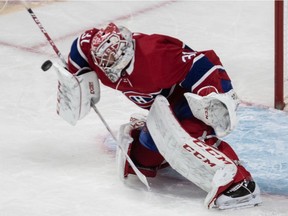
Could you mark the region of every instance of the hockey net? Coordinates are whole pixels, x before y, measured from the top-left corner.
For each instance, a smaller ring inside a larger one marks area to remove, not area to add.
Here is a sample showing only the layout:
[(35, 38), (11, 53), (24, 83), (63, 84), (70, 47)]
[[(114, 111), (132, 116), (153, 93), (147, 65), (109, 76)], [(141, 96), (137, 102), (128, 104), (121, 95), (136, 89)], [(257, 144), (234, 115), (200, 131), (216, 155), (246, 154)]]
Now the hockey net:
[(288, 17), (287, 15), (288, 11), (288, 0), (275, 0), (275, 84), (274, 102), (275, 108), (280, 109), (288, 110), (288, 65), (287, 63), (288, 59), (287, 57), (288, 53), (287, 48), (288, 50), (288, 33), (287, 35), (288, 29), (287, 21)]
[[(287, 106), (288, 103), (288, 61), (287, 63), (288, 59), (288, 24), (288, 0), (285, 0), (284, 3), (284, 72), (285, 76), (284, 77), (285, 82), (284, 80), (285, 92), (285, 97), (284, 101), (285, 103)], [(288, 109), (288, 108), (286, 105), (286, 110)]]

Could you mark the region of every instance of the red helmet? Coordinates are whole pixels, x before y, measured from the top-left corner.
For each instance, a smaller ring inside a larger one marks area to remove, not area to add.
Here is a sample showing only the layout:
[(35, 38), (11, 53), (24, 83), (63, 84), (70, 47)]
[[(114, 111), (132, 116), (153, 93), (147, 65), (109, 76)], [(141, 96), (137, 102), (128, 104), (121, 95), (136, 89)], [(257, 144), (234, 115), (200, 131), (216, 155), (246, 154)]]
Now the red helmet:
[(91, 52), (94, 62), (97, 66), (103, 70), (106, 75), (113, 83), (117, 81), (121, 77), (121, 73), (124, 68), (129, 64), (134, 55), (134, 50), (132, 38), (132, 34), (127, 28), (123, 27), (117, 27), (114, 23), (110, 23), (105, 29), (100, 29), (95, 35), (92, 39), (91, 48)]

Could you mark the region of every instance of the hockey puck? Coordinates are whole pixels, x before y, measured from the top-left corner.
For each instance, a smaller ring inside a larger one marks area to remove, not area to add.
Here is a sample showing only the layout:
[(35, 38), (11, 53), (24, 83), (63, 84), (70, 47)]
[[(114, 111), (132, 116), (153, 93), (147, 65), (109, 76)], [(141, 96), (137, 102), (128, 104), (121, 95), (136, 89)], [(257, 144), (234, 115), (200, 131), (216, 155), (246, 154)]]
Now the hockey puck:
[(53, 64), (50, 60), (48, 60), (44, 62), (41, 67), (42, 70), (45, 71), (49, 70)]

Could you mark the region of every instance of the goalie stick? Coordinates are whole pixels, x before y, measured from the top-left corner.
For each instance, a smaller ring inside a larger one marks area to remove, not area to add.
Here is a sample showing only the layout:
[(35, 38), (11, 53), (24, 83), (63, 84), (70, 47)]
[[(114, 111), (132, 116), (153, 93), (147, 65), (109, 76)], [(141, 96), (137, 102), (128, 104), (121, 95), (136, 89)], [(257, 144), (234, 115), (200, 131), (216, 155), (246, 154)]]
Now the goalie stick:
[[(119, 148), (124, 154), (128, 162), (134, 171), (141, 182), (146, 186), (149, 191), (151, 189), (150, 188), (149, 184), (145, 175), (141, 173), (127, 153), (123, 150), (122, 146), (119, 145), (117, 140), (115, 136), (112, 132), (109, 126), (93, 102), (91, 102), (91, 106), (102, 122), (105, 126), (108, 131), (111, 135)], [(22, 0), (21, 2), (31, 16), (34, 21), (37, 25), (46, 38), (61, 61), (66, 68), (67, 65), (66, 61), (65, 59), (45, 29), (31, 8), (28, 7), (25, 1)], [(53, 64), (49, 59), (48, 61), (44, 62), (42, 66), (42, 70), (45, 71), (49, 70)]]

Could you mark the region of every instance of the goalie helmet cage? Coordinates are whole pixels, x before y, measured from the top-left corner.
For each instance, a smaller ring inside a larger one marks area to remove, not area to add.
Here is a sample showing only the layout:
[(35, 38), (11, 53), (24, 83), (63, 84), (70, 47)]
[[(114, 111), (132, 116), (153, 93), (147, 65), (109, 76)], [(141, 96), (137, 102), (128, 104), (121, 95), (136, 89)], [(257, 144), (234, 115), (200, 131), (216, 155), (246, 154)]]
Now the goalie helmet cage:
[(274, 97), (274, 107), (281, 110), (285, 108), (285, 102), (287, 105), (288, 99), (288, 80), (287, 57), (287, 47), (288, 49), (287, 42), (288, 44), (287, 36), (287, 32), (288, 28), (287, 23), (287, 14), (288, 0), (275, 0), (274, 5), (275, 27), (275, 54), (274, 58), (275, 64)]

